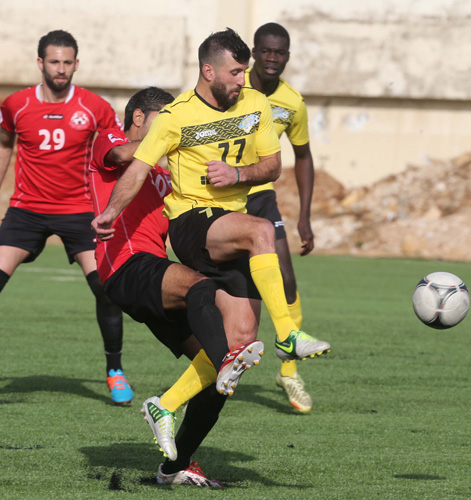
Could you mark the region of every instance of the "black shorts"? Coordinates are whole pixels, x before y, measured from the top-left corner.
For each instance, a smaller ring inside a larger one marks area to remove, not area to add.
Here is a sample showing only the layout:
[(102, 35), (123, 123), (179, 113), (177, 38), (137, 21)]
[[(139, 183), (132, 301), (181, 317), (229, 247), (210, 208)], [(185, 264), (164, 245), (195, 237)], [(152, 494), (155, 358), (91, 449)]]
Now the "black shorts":
[(95, 234), (91, 227), (91, 223), (94, 218), (93, 212), (73, 214), (42, 214), (15, 207), (9, 207), (0, 227), (0, 245), (5, 245), (20, 248), (31, 253), (24, 262), (32, 262), (38, 257), (44, 248), (47, 238), (52, 235), (56, 235), (60, 237), (65, 247), (70, 263), (74, 263), (74, 255), (89, 250), (96, 250)]
[(247, 205), (246, 203), (247, 212), (251, 215), (267, 219), (274, 224), (276, 240), (278, 240), (286, 238), (286, 234), (282, 217), (279, 211), (276, 199), (276, 194), (274, 190), (263, 190), (250, 195), (247, 198)]
[(181, 214), (178, 218), (170, 220), (169, 227), (169, 236), (173, 251), (182, 263), (212, 279), (218, 288), (225, 290), (228, 294), (237, 297), (260, 299), (258, 291), (253, 282), (250, 271), (248, 254), (233, 260), (218, 264), (212, 261), (206, 247), (206, 236), (211, 225), (219, 218), (232, 212), (224, 209), (212, 207), (208, 208), (193, 209)]
[(150, 253), (139, 253), (133, 256), (105, 281), (104, 288), (110, 299), (137, 322), (146, 324), (159, 341), (169, 348), (178, 359), (182, 353), (181, 344), (192, 334), (188, 324), (186, 310), (164, 310), (162, 302), (162, 282), (165, 272), (174, 262), (164, 258), (158, 257)]

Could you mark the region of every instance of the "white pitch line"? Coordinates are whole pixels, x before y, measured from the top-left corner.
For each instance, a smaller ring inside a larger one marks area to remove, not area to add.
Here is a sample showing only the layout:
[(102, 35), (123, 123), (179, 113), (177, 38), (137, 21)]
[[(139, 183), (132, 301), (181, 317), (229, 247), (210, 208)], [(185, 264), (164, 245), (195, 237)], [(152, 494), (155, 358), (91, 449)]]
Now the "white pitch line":
[(50, 281), (63, 282), (80, 282), (84, 280), (80, 277), (70, 276), (57, 276), (55, 277), (50, 277), (49, 279)]
[(17, 271), (22, 272), (41, 273), (74, 275), (83, 275), (83, 273), (79, 270), (60, 268), (62, 269), (52, 268), (33, 267), (27, 266), (20, 266)]

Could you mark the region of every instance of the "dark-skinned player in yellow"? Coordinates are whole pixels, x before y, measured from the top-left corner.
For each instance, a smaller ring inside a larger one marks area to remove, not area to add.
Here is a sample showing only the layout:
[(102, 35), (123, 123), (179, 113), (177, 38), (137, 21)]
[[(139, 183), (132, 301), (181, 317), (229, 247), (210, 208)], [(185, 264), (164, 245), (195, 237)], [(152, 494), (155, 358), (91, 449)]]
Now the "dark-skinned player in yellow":
[[(302, 96), (281, 77), (290, 56), (290, 38), (286, 29), (277, 23), (268, 23), (258, 28), (254, 36), (254, 47), (252, 51), (254, 66), (246, 72), (246, 86), (253, 87), (267, 96), (272, 108), (274, 126), (279, 137), (285, 132), (292, 145), (295, 157), (294, 167), (300, 202), (298, 229), (302, 244), (300, 255), (307, 255), (314, 249), (314, 238), (310, 222), (310, 210), (314, 181), (314, 167), (309, 145), (308, 123), (306, 107)], [(248, 195), (247, 212), (252, 215), (265, 218), (274, 224), (276, 239), (276, 250), (279, 260), (288, 307), (290, 314), (298, 329), (301, 329), (302, 319), (301, 301), (298, 291), (283, 220), (277, 205), (276, 195), (272, 183), (252, 187)], [(285, 390), (292, 406), (301, 413), (309, 412), (312, 407), (312, 399), (304, 387), (304, 383), (298, 373), (295, 359), (282, 362), (280, 371), (276, 377), (277, 384)]]

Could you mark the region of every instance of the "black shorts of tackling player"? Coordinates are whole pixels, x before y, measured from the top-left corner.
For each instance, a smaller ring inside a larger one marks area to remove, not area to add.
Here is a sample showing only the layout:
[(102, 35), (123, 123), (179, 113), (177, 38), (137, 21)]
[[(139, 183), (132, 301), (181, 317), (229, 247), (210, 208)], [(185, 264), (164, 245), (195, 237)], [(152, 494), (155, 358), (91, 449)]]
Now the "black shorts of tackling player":
[(182, 353), (181, 344), (192, 334), (187, 319), (186, 310), (164, 310), (162, 302), (162, 282), (165, 272), (175, 262), (147, 253), (138, 253), (129, 259), (111, 276), (105, 281), (104, 288), (110, 299), (137, 322), (144, 323), (152, 332), (156, 338), (172, 351), (178, 359)]
[(70, 263), (75, 262), (73, 256), (84, 251), (95, 250), (95, 234), (91, 227), (91, 223), (95, 215), (91, 212), (75, 214), (42, 214), (15, 207), (9, 207), (0, 227), (0, 245), (5, 245), (20, 248), (32, 254), (23, 262), (33, 262), (44, 249), (47, 238), (52, 235), (56, 235), (60, 237), (64, 245)]
[(257, 192), (248, 196), (246, 206), (247, 212), (251, 215), (266, 219), (272, 222), (274, 226), (276, 240), (278, 240), (286, 238), (286, 234), (283, 221), (277, 205), (275, 190), (270, 189)]
[(217, 219), (232, 212), (218, 207), (202, 207), (188, 211), (169, 221), (169, 236), (173, 251), (182, 263), (212, 279), (218, 288), (222, 289), (232, 296), (246, 298), (261, 299), (251, 276), (248, 255), (220, 264), (213, 262), (206, 248), (206, 239), (208, 230)]

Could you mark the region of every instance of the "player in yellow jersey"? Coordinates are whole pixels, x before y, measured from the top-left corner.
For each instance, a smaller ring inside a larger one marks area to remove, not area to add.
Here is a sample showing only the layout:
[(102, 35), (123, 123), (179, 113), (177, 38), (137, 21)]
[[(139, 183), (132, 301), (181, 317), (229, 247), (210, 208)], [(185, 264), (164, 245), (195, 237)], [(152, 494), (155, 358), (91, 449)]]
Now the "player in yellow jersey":
[(273, 126), (271, 109), (267, 98), (256, 90), (243, 87), (251, 51), (235, 32), (229, 29), (210, 35), (199, 47), (200, 75), (195, 89), (184, 93), (160, 112), (135, 154), (135, 158), (116, 185), (104, 212), (92, 222), (99, 239), (106, 240), (113, 236), (112, 223), (139, 190), (153, 165), (167, 155), (173, 190), (165, 199), (166, 214), (169, 219), (169, 233), (172, 247), (181, 262), (212, 278), (218, 286), (216, 302), (223, 316), (229, 347), (254, 340), (257, 332), (262, 297), (275, 326), (276, 334), (275, 342), (277, 355), (284, 360), (314, 357), (328, 350), (330, 346), (298, 330), (289, 313), (276, 251), (273, 225), (267, 220), (247, 215), (245, 207), (250, 186), (277, 180), (281, 168), (279, 139)]
[[(291, 142), (295, 156), (295, 174), (299, 193), (300, 205), (298, 229), (302, 244), (300, 253), (303, 257), (314, 249), (314, 238), (310, 223), (310, 210), (314, 181), (314, 167), (309, 145), (308, 123), (306, 107), (302, 95), (287, 83), (281, 76), (289, 59), (290, 38), (286, 29), (277, 23), (266, 23), (255, 32), (252, 53), (255, 65), (246, 72), (246, 85), (257, 89), (267, 96), (272, 108), (274, 125), (279, 137), (285, 132)], [(247, 210), (249, 214), (266, 218), (274, 224), (276, 237), (276, 251), (278, 255), (289, 310), (297, 328), (301, 329), (302, 315), (300, 296), (298, 292), (283, 221), (278, 208), (273, 183), (253, 187), (248, 195)], [(309, 412), (312, 407), (312, 401), (297, 370), (296, 361), (283, 362), (280, 371), (276, 377), (277, 384), (286, 391), (292, 406), (299, 412)]]

